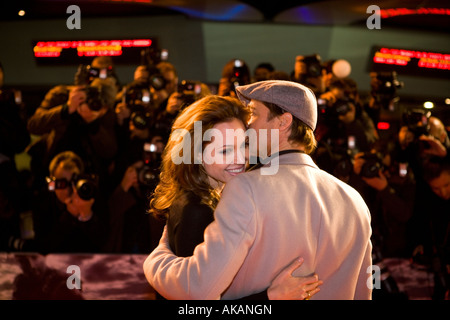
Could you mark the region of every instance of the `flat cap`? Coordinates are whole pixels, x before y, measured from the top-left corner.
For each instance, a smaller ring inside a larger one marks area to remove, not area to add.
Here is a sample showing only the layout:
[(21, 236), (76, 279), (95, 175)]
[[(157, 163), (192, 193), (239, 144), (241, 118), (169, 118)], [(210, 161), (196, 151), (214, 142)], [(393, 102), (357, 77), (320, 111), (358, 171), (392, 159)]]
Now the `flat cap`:
[(268, 80), (266, 81), (261, 81), (246, 85), (236, 87), (237, 96), (245, 106), (252, 100), (252, 99), (277, 105), (294, 116), (299, 119), (307, 125), (313, 130), (315, 130), (317, 121), (317, 102), (314, 94), (310, 88), (295, 82), (282, 80)]

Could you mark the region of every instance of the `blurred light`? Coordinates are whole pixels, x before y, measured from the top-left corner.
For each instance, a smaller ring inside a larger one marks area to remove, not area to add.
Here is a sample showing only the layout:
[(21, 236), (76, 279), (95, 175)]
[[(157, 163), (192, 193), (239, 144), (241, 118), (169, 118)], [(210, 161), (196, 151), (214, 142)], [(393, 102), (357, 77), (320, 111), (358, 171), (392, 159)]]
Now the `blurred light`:
[(225, 21), (238, 17), (247, 9), (247, 6), (243, 4), (237, 4), (230, 7), (227, 11), (219, 12), (207, 12), (200, 10), (193, 9), (177, 6), (169, 6), (169, 8), (182, 12), (190, 16), (197, 18)]
[(378, 122), (377, 126), (378, 130), (388, 130), (390, 128), (390, 124), (387, 122)]
[(334, 62), (332, 66), (332, 71), (335, 76), (339, 78), (345, 78), (349, 76), (351, 72), (351, 67), (350, 63), (346, 60), (342, 59), (339, 59)]
[(18, 13), (19, 16), (24, 16), (26, 12), (24, 10), (20, 10)]
[(445, 104), (450, 105), (450, 98), (446, 98), (445, 100)]
[(433, 102), (427, 101), (423, 104), (423, 105), (425, 109), (430, 109), (434, 108), (434, 106)]

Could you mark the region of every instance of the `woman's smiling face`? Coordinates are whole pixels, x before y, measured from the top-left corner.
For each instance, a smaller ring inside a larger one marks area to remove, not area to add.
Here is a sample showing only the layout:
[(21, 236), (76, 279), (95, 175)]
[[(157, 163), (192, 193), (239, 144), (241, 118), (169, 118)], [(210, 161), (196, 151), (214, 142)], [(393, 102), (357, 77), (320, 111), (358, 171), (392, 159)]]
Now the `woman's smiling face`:
[(246, 146), (245, 127), (243, 123), (238, 119), (234, 119), (228, 122), (219, 123), (212, 128), (212, 138), (205, 148), (203, 154), (203, 165), (208, 176), (211, 184), (214, 188), (219, 187), (222, 183), (226, 183), (233, 177), (245, 171), (248, 154)]

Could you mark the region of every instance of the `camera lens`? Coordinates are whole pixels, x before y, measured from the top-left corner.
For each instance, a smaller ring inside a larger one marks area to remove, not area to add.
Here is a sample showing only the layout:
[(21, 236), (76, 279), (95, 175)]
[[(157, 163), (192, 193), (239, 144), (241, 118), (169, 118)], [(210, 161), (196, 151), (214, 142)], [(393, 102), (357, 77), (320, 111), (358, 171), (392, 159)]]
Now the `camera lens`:
[(147, 128), (149, 124), (150, 118), (150, 114), (142, 112), (135, 112), (131, 115), (131, 119), (134, 126), (138, 129), (142, 130)]
[(155, 75), (150, 78), (150, 83), (152, 87), (156, 90), (162, 90), (166, 86), (166, 82), (164, 78), (160, 75)]
[(159, 180), (159, 170), (155, 168), (151, 168), (150, 166), (144, 166), (140, 171), (138, 176), (140, 184), (141, 183), (147, 186), (156, 186)]
[(97, 191), (97, 185), (93, 177), (75, 177), (74, 182), (77, 193), (80, 198), (84, 200), (89, 200), (93, 198), (94, 198)]
[(102, 100), (101, 99), (100, 92), (99, 88), (95, 87), (87, 87), (86, 90), (86, 103), (91, 110), (95, 111), (99, 111), (103, 106)]
[(365, 161), (361, 169), (361, 176), (368, 178), (372, 178), (380, 176), (379, 175), (379, 170), (383, 168), (382, 167), (381, 160), (377, 154), (367, 154), (362, 157), (366, 160)]

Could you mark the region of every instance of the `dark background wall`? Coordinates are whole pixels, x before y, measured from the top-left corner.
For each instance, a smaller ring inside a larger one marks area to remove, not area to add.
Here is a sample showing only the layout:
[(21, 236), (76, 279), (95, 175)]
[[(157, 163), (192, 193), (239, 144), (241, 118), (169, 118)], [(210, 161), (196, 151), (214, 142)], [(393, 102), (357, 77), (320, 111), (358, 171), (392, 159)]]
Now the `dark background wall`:
[[(5, 85), (20, 87), (40, 98), (48, 87), (58, 84), (71, 84), (78, 65), (60, 66), (38, 66), (34, 60), (32, 40), (70, 40), (157, 37), (161, 48), (169, 49), (169, 59), (177, 68), (180, 79), (200, 80), (209, 83), (218, 83), (223, 65), (232, 58), (240, 58), (245, 60), (252, 70), (259, 62), (270, 62), (278, 69), (290, 73), (293, 69), (295, 55), (319, 53), (323, 60), (344, 58), (352, 64), (351, 77), (356, 80), (362, 93), (369, 90), (369, 76), (367, 68), (371, 49), (373, 45), (381, 45), (441, 52), (450, 52), (450, 38), (448, 33), (427, 31), (395, 29), (381, 26), (381, 30), (370, 30), (363, 26), (318, 26), (291, 24), (222, 22), (205, 21), (190, 19), (180, 15), (97, 18), (81, 18), (81, 30), (70, 30), (66, 26), (67, 15), (57, 19), (48, 20), (4, 21), (0, 22), (0, 58), (5, 70)], [(400, 74), (399, 78), (406, 84), (399, 92), (401, 96), (413, 96), (443, 104), (443, 100), (449, 95), (449, 79), (428, 78), (417, 76), (404, 76)], [(136, 56), (136, 64), (124, 65), (117, 65), (117, 72), (121, 82), (126, 83), (132, 80), (134, 70), (141, 58)]]

